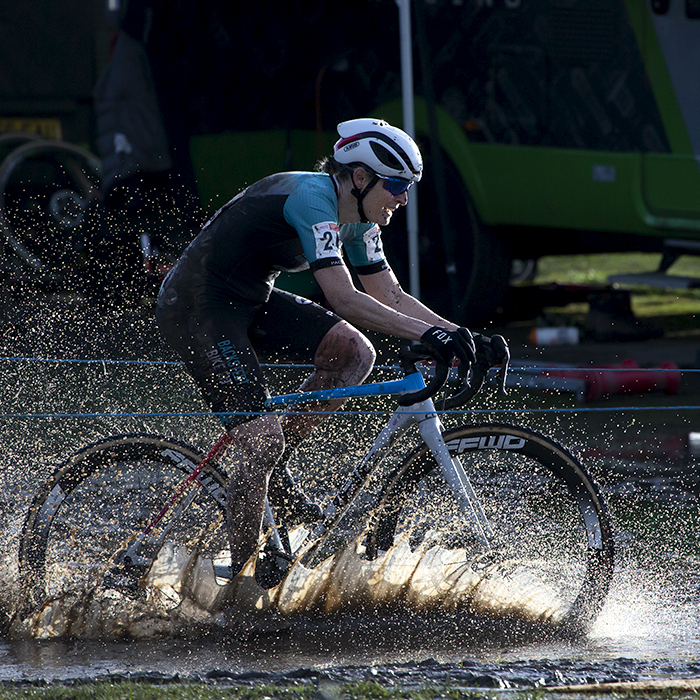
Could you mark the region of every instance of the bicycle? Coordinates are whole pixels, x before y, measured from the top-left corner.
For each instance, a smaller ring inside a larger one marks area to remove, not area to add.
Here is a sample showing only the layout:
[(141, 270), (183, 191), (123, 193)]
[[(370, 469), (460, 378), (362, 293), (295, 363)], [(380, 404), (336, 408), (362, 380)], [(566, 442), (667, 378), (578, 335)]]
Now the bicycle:
[[(367, 513), (360, 550), (366, 559), (378, 559), (404, 537), (412, 549), (435, 547), (458, 550), (459, 566), (485, 571), (527, 566), (536, 571), (538, 579), (555, 593), (563, 611), (554, 627), (575, 634), (585, 633), (596, 618), (609, 591), (614, 565), (613, 533), (607, 506), (597, 484), (575, 456), (552, 439), (529, 428), (505, 423), (475, 423), (444, 429), (432, 398), (455, 371), (439, 363), (426, 386), (426, 355), (405, 349), (401, 357), (402, 378), (337, 389), (274, 396), (267, 402), (271, 408), (330, 398), (398, 396), (398, 405), (359, 464), (349, 473), (344, 484), (326, 499), (322, 520), (306, 524), (292, 546), (284, 522), (276, 523), (268, 501), (254, 577), (263, 588), (277, 586), (295, 563), (312, 568), (341, 545), (330, 535), (343, 531), (339, 524), (366, 485), (409, 428), (416, 427), (422, 441), (388, 474), (381, 475), (374, 504), (360, 509)], [(61, 591), (62, 584), (106, 586), (135, 595), (144, 585), (149, 570), (167, 543), (178, 543), (212, 559), (217, 577), (230, 581), (225, 505), (227, 476), (218, 462), (231, 442), (226, 432), (205, 456), (179, 439), (143, 434), (112, 436), (84, 447), (60, 464), (36, 495), (24, 523), (19, 550), (20, 571), (28, 608)], [(457, 393), (441, 400), (440, 408), (448, 411), (465, 404), (482, 388), (489, 368), (481, 363), (459, 377)], [(504, 393), (508, 357), (498, 373)]]

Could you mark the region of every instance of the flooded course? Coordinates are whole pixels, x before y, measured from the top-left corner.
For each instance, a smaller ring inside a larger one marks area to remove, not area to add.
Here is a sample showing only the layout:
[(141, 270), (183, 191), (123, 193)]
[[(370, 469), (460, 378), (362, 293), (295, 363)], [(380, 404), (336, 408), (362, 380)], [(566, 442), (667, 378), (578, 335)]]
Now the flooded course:
[[(618, 400), (621, 411), (495, 414), (489, 418), (526, 424), (554, 437), (578, 454), (601, 483), (613, 515), (618, 562), (610, 595), (589, 636), (573, 641), (556, 636), (557, 601), (540, 581), (515, 568), (479, 581), (444, 576), (444, 553), (438, 548), (415, 552), (402, 542), (376, 563), (363, 560), (353, 542), (324, 569), (296, 571), (280, 588), (265, 595), (250, 579), (223, 594), (211, 576), (208, 561), (177, 550), (166, 550), (151, 576), (156, 598), (132, 600), (104, 590), (94, 595), (66, 595), (49, 602), (27, 622), (14, 624), (0, 640), (0, 680), (100, 677), (104, 676), (222, 678), (245, 682), (285, 679), (345, 681), (366, 678), (418, 687), (427, 682), (486, 687), (523, 687), (700, 675), (700, 517), (698, 464), (690, 434), (698, 429), (695, 410), (630, 412), (628, 406), (696, 405), (695, 396), (655, 396)], [(166, 416), (162, 413), (207, 413), (177, 364), (43, 363), (15, 360), (3, 362), (3, 452), (0, 469), (0, 619), (9, 620), (18, 602), (17, 551), (21, 528), (35, 491), (57, 464), (79, 447), (111, 434), (138, 431), (175, 435), (202, 448), (212, 444), (221, 429), (209, 415)], [(61, 300), (59, 309), (9, 318), (3, 357), (111, 360), (171, 360), (142, 311), (96, 320), (78, 300)], [(365, 446), (366, 435), (376, 428), (376, 415), (340, 416), (320, 432), (311, 451), (333, 478)], [(483, 399), (489, 408), (576, 408), (572, 398), (515, 392), (508, 400)], [(279, 378), (281, 390), (293, 389), (300, 376)], [(219, 605), (224, 597), (235, 606)]]

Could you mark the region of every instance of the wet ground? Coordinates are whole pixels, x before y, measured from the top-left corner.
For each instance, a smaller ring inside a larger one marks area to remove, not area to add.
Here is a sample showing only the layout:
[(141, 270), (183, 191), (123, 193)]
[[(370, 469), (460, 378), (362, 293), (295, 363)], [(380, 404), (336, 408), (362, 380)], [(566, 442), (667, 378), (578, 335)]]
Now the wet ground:
[[(515, 324), (507, 328), (515, 361), (578, 366), (609, 365), (632, 359), (645, 368), (671, 361), (684, 370), (677, 394), (652, 391), (584, 402), (573, 392), (553, 393), (542, 383), (537, 389), (513, 389), (508, 399), (484, 398), (479, 410), (489, 410), (497, 419), (524, 422), (552, 435), (579, 453), (604, 487), (616, 525), (619, 562), (609, 599), (589, 636), (575, 641), (553, 638), (495, 618), (487, 620), (445, 614), (377, 616), (361, 612), (332, 619), (297, 619), (284, 629), (263, 625), (244, 640), (223, 623), (203, 630), (180, 630), (173, 638), (118, 641), (103, 639), (48, 640), (0, 638), (0, 681), (109, 677), (221, 679), (244, 683), (281, 680), (345, 681), (365, 678), (415, 687), (448, 679), (457, 685), (500, 688), (700, 676), (700, 514), (698, 465), (694, 433), (700, 432), (700, 394), (695, 372), (700, 341), (692, 328), (637, 342), (584, 343), (577, 346), (536, 348), (525, 343), (527, 327)], [(204, 444), (219, 430), (207, 416), (176, 418), (157, 415), (178, 408), (203, 410), (194, 390), (175, 365), (42, 363), (36, 359), (148, 360), (168, 362), (174, 360), (157, 335), (147, 310), (97, 308), (78, 298), (60, 297), (38, 304), (20, 300), (5, 309), (0, 344), (3, 368), (0, 479), (0, 613), (9, 614), (18, 532), (32, 494), (56, 461), (84, 443), (110, 433), (137, 430), (177, 433)]]

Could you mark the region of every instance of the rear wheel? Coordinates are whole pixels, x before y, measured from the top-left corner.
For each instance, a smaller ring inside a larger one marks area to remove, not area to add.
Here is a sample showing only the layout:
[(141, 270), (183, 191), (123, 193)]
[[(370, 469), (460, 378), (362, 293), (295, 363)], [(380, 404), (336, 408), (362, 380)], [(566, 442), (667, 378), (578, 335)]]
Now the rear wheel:
[[(27, 596), (25, 614), (48, 598), (54, 599), (76, 590), (89, 591), (100, 585), (108, 563), (127, 542), (146, 527), (185, 478), (194, 471), (202, 456), (192, 448), (178, 441), (150, 435), (135, 434), (107, 438), (80, 450), (59, 466), (34, 499), (24, 524), (19, 555), (20, 572)], [(210, 461), (184, 496), (195, 496), (185, 511), (177, 518), (166, 516), (154, 532), (156, 542), (164, 527), (171, 527), (164, 540), (173, 547), (191, 548), (196, 545), (201, 553), (214, 558), (228, 551), (227, 530), (225, 522), (226, 476)]]
[(464, 549), (464, 556), (456, 559), (463, 569), (471, 568), (480, 581), (493, 575), (502, 578), (501, 586), (512, 586), (510, 601), (524, 594), (514, 589), (527, 579), (530, 592), (524, 597), (547, 592), (544, 616), (557, 627), (576, 633), (585, 632), (596, 618), (609, 590), (613, 569), (613, 535), (606, 505), (594, 481), (577, 459), (557, 443), (529, 429), (503, 424), (489, 424), (459, 427), (445, 432), (443, 436), (453, 458), (459, 458), (478, 496), (493, 533), (490, 539), (492, 549), (486, 554), (479, 548), (472, 525), (465, 521), (429, 450), (424, 445), (411, 453), (391, 475), (379, 498), (376, 518), (367, 537), (367, 554), (371, 559), (390, 548), (402, 538), (406, 538), (412, 549), (440, 547), (447, 550)]

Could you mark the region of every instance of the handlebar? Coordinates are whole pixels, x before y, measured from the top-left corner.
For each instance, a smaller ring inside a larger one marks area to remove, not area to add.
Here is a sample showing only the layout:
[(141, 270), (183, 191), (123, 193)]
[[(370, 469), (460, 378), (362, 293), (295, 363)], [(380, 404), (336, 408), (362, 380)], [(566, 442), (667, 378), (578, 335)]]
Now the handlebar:
[[(439, 404), (440, 410), (451, 410), (467, 404), (480, 391), (484, 384), (490, 367), (487, 361), (482, 360), (473, 365), (459, 365), (458, 374), (462, 388), (452, 395), (443, 399)], [(398, 402), (400, 406), (409, 406), (432, 397), (444, 386), (451, 368), (443, 362), (435, 362), (435, 373), (425, 388), (418, 391), (405, 394), (399, 397)], [(416, 363), (425, 360), (435, 361), (423, 346), (419, 344), (410, 348), (405, 347), (400, 350), (400, 360), (403, 371), (408, 374), (417, 372)], [(506, 379), (510, 357), (506, 347), (504, 358), (499, 366), (498, 375), (499, 391), (506, 396)]]
[[(435, 369), (435, 374), (425, 388), (418, 391), (405, 394), (399, 397), (398, 402), (400, 406), (409, 406), (432, 397), (439, 391), (444, 384), (449, 373), (449, 368), (445, 363), (437, 362)], [(432, 360), (433, 358), (422, 345), (418, 344), (411, 348), (407, 347), (400, 348), (400, 360), (403, 371), (407, 375), (420, 371), (416, 368), (416, 363), (423, 360)]]
[[(403, 379), (366, 385), (356, 385), (273, 396), (269, 397), (265, 403), (266, 409), (276, 406), (354, 397), (400, 394), (397, 402), (402, 406), (409, 406), (434, 396), (443, 386), (449, 374), (450, 366), (443, 362), (435, 363), (435, 374), (426, 387), (421, 377), (414, 377), (420, 372), (416, 367), (416, 362), (434, 359), (423, 345), (417, 345), (411, 348), (401, 348), (400, 360), (404, 374)], [(465, 386), (454, 395), (443, 400), (438, 406), (442, 409), (451, 409), (467, 403), (482, 387), (489, 369), (500, 361), (499, 379), (502, 393), (506, 394), (505, 387), (506, 375), (510, 356), (504, 340), (498, 336), (492, 336), (490, 340), (495, 352), (485, 352), (482, 347), (477, 350), (477, 363), (459, 367), (460, 382)]]

